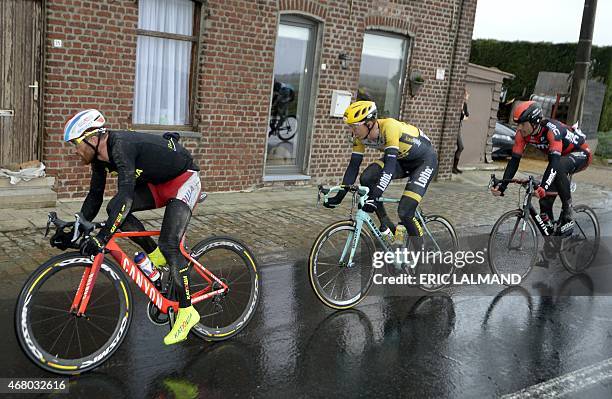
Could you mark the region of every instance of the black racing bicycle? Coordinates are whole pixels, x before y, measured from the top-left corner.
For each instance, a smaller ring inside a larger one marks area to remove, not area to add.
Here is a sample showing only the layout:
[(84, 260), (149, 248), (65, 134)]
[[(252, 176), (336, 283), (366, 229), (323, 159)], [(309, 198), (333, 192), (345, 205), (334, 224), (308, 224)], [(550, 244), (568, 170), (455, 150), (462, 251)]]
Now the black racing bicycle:
[[(518, 209), (512, 210), (503, 214), (493, 226), (488, 243), (488, 258), (491, 271), (499, 276), (511, 274), (521, 274), (521, 282), (532, 269), (541, 253), (543, 267), (558, 255), (564, 267), (572, 274), (579, 274), (589, 267), (595, 259), (600, 244), (600, 227), (595, 211), (586, 205), (578, 205), (573, 207), (575, 225), (571, 236), (567, 237), (562, 236), (559, 231), (559, 222), (546, 223), (535, 209), (531, 202), (539, 183), (534, 177), (530, 176), (526, 179), (498, 179), (492, 173), (489, 188), (496, 186), (502, 183), (511, 183), (520, 185), (525, 191)], [(538, 231), (544, 238), (544, 244), (541, 251)], [(557, 192), (546, 192), (547, 195), (556, 196)]]

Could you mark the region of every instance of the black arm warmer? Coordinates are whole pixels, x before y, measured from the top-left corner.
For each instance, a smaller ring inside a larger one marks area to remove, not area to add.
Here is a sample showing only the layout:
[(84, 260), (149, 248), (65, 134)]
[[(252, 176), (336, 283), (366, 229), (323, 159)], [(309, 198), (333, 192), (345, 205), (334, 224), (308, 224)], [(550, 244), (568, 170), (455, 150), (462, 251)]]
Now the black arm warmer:
[(92, 174), (90, 184), (90, 189), (81, 207), (81, 212), (86, 220), (92, 221), (97, 215), (103, 202), (103, 195), (105, 190), (106, 178), (106, 172), (103, 164), (97, 162), (92, 164)]
[(350, 161), (348, 166), (346, 170), (342, 181), (342, 185), (352, 185), (355, 181), (357, 177), (361, 163), (363, 159), (363, 155), (361, 154), (352, 153)]
[[(513, 152), (511, 159), (508, 163), (504, 172), (503, 179), (505, 180), (512, 179), (516, 173), (520, 164), (521, 156)], [(507, 188), (508, 182), (500, 183), (499, 189), (502, 193)]]
[(108, 218), (105, 227), (99, 232), (107, 241), (121, 225), (129, 213), (133, 202), (135, 187), (135, 156), (129, 143), (126, 143), (116, 140), (112, 148), (112, 158), (117, 167), (118, 179), (118, 192), (109, 203), (107, 208), (108, 212)]
[(555, 152), (556, 153), (549, 153), (548, 158), (549, 162), (546, 170), (543, 176), (542, 181), (539, 185), (548, 191), (550, 187), (554, 181), (556, 176), (559, 171), (558, 169), (560, 160), (560, 154)]
[(377, 198), (381, 196), (391, 182), (393, 174), (395, 170), (397, 162), (397, 156), (399, 152), (397, 148), (385, 148), (384, 167), (380, 175), (379, 180), (375, 188), (371, 194), (373, 198)]

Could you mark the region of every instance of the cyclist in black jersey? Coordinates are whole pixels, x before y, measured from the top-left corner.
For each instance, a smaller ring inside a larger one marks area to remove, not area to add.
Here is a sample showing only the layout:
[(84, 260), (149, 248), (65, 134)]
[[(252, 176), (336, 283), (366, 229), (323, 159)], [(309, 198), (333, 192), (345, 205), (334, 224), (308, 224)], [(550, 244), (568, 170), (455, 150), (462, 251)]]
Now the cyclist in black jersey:
[[(592, 160), (592, 153), (586, 141), (586, 137), (579, 129), (570, 127), (558, 121), (543, 118), (542, 108), (533, 101), (526, 101), (517, 106), (513, 114), (513, 121), (518, 124), (511, 158), (505, 170), (503, 179), (512, 179), (518, 169), (519, 164), (526, 145), (530, 144), (548, 154), (548, 165), (545, 171), (540, 186), (536, 189), (536, 194), (540, 199), (540, 208), (543, 220), (554, 220), (553, 207), (556, 196), (546, 196), (546, 191), (557, 191), (562, 203), (562, 210), (559, 220), (559, 234), (566, 236), (571, 235), (574, 224), (571, 205), (571, 196), (569, 176), (585, 169), (589, 166)], [(501, 195), (507, 187), (507, 183), (503, 183), (496, 187), (492, 187), (492, 194)]]
[[(105, 119), (99, 111), (92, 109), (79, 112), (67, 122), (64, 132), (64, 140), (75, 145), (75, 151), (85, 165), (91, 165), (92, 174), (89, 192), (81, 208), (82, 215), (88, 220), (94, 220), (102, 204), (108, 174), (116, 174), (118, 179), (117, 193), (109, 202), (107, 208), (108, 218), (105, 226), (97, 234), (82, 242), (81, 253), (87, 256), (93, 256), (101, 252), (108, 241), (119, 227), (124, 231), (140, 231), (145, 229), (142, 223), (134, 216), (132, 212), (166, 207), (159, 237), (159, 247), (151, 237), (139, 237), (132, 239), (145, 250), (156, 267), (169, 263), (178, 294), (179, 310), (173, 329), (164, 339), (164, 343), (169, 345), (186, 339), (188, 332), (200, 319), (198, 312), (191, 304), (187, 262), (180, 252), (179, 245), (187, 227), (201, 190), (199, 170), (191, 155), (178, 141), (178, 135), (167, 134), (163, 137), (151, 134), (128, 131), (108, 130), (104, 128)], [(59, 231), (51, 240), (51, 244), (65, 250), (69, 245), (73, 234)]]
[[(429, 139), (419, 128), (391, 118), (377, 118), (376, 104), (371, 101), (357, 101), (349, 106), (344, 114), (344, 122), (350, 126), (353, 136), (353, 150), (349, 164), (343, 178), (342, 185), (352, 185), (356, 179), (366, 146), (375, 148), (384, 152), (384, 157), (370, 165), (363, 172), (360, 179), (361, 184), (369, 187), (370, 191), (363, 210), (367, 212), (375, 212), (381, 223), (381, 231), (388, 229), (392, 231), (397, 229), (390, 220), (382, 203), (378, 200), (393, 179), (409, 178), (399, 205), (398, 212), (401, 223), (406, 229), (408, 236), (421, 238), (423, 234), (422, 228), (415, 216), (416, 209), (436, 173), (438, 162), (436, 152)], [(348, 191), (341, 191), (323, 205), (332, 208), (339, 205)], [(423, 242), (418, 242), (414, 245), (420, 246)]]

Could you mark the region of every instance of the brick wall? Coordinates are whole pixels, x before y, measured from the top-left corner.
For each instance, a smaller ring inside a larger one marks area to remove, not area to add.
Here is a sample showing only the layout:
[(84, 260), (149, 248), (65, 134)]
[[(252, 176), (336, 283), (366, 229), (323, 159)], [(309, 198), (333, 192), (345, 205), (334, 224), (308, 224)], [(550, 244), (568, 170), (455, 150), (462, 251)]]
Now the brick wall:
[[(476, 0), (430, 0), (397, 2), (356, 0), (352, 2), (296, 0), (223, 1), (209, 0), (202, 8), (202, 24), (200, 36), (195, 124), (203, 137), (184, 141), (201, 165), (204, 189), (211, 191), (245, 189), (262, 184), (273, 74), (275, 39), (280, 12), (306, 16), (320, 22), (323, 31), (320, 62), (327, 64), (327, 69), (319, 71), (314, 107), (307, 173), (316, 181), (338, 181), (343, 173), (351, 151), (341, 119), (329, 117), (331, 93), (335, 89), (357, 91), (363, 34), (367, 29), (381, 29), (411, 36), (411, 58), (407, 71), (418, 69), (427, 81), (422, 91), (414, 98), (404, 95), (401, 113), (403, 119), (420, 127), (433, 139), (440, 153), (441, 169), (439, 177), (448, 178), (458, 125), (464, 80), (467, 70)], [(81, 166), (69, 147), (62, 143), (62, 127), (68, 117), (81, 109), (93, 107), (103, 110), (111, 128), (131, 128), (138, 13), (138, 4), (133, 0), (46, 0), (47, 31), (44, 106), (44, 158), (49, 174), (57, 176), (57, 190), (60, 197), (81, 197), (86, 193), (90, 170)], [(348, 53), (351, 57), (347, 70), (340, 67), (339, 53)], [(435, 81), (435, 68), (445, 68), (445, 81)], [(63, 39), (63, 48), (52, 48), (53, 39)], [(368, 159), (380, 156), (372, 152)]]

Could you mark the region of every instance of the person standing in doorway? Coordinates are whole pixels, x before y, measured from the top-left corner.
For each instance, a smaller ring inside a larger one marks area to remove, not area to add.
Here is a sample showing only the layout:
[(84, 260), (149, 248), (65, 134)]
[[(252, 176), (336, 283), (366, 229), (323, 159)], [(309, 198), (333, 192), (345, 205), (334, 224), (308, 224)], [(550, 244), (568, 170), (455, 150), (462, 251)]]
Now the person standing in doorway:
[(457, 137), (457, 146), (454, 158), (454, 161), (452, 171), (453, 174), (459, 174), (463, 172), (458, 167), (459, 160), (464, 147), (462, 140), (461, 127), (463, 120), (467, 120), (469, 117), (467, 102), (469, 98), (469, 92), (464, 88), (464, 100), (461, 113), (460, 120), (460, 126)]

